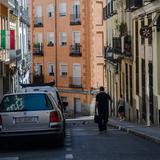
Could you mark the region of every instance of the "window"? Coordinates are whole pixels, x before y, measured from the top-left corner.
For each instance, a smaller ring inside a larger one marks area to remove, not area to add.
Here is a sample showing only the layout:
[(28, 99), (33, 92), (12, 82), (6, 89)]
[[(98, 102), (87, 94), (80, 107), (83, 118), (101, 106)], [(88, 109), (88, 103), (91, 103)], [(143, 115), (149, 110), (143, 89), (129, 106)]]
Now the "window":
[(48, 66), (48, 75), (50, 76), (54, 76), (54, 72), (55, 66), (53, 63), (49, 63)]
[(74, 1), (73, 7), (73, 11), (72, 9), (73, 15), (76, 17), (74, 18), (79, 18), (80, 12), (80, 6), (79, 1), (75, 2)]
[(61, 32), (60, 35), (60, 45), (63, 46), (67, 45), (67, 34), (65, 32)]
[(7, 112), (24, 111), (31, 111), (48, 110), (53, 109), (53, 107), (49, 98), (44, 94), (21, 94), (19, 95), (11, 95), (4, 97), (3, 102), (2, 100), (0, 111), (3, 112)]
[(54, 46), (54, 32), (47, 32), (47, 46), (51, 46), (49, 47)]
[(61, 17), (62, 16), (66, 16), (66, 3), (60, 3), (60, 5), (59, 12), (61, 13), (59, 13)]
[(60, 75), (63, 76), (67, 76), (67, 64), (61, 64), (60, 67)]
[(42, 33), (41, 32), (37, 32), (36, 34), (35, 32), (35, 43), (42, 43)]
[(54, 8), (53, 4), (49, 4), (47, 7), (47, 17), (53, 17), (54, 13)]
[(75, 31), (72, 33), (72, 37), (73, 39), (72, 40), (73, 44), (80, 44), (80, 31)]
[(40, 6), (36, 6), (35, 9), (35, 17), (42, 17), (42, 7)]
[(34, 69), (35, 75), (40, 75), (38, 76), (42, 75), (42, 65), (38, 63), (36, 65), (35, 63)]

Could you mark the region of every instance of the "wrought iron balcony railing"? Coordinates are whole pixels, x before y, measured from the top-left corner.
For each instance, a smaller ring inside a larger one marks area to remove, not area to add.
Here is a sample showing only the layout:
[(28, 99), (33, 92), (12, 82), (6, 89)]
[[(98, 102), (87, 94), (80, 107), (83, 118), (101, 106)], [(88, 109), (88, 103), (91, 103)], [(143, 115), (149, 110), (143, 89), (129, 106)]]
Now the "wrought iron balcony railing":
[(43, 44), (41, 43), (35, 43), (33, 49), (33, 54), (37, 56), (43, 56)]
[(70, 56), (82, 56), (81, 51), (81, 45), (79, 44), (74, 44), (70, 46)]
[(80, 14), (72, 14), (70, 18), (70, 25), (81, 25)]
[(143, 5), (143, 0), (126, 0), (126, 10), (128, 11), (132, 11), (142, 7)]
[(121, 54), (122, 47), (121, 46), (121, 37), (113, 37), (112, 41), (113, 39), (113, 48), (112, 49), (114, 53)]
[(34, 27), (43, 27), (43, 22), (42, 17), (35, 17), (34, 22)]
[(33, 83), (44, 83), (44, 76), (41, 72), (41, 74), (33, 74)]
[(74, 88), (82, 88), (82, 77), (70, 77), (69, 82), (69, 87)]

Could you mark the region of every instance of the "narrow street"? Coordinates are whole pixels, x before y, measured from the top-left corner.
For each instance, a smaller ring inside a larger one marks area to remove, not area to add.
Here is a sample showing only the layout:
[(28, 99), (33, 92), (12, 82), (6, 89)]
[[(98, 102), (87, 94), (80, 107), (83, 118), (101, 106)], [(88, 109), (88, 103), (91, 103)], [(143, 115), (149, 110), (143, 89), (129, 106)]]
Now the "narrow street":
[(1, 147), (0, 154), (0, 160), (64, 160), (68, 159), (83, 160), (120, 160), (118, 159), (125, 160), (159, 160), (160, 154), (160, 146), (151, 142), (145, 140), (133, 135), (118, 130), (114, 128), (109, 127), (107, 133), (100, 133), (98, 132), (96, 124), (94, 124), (92, 120), (71, 120), (67, 122), (66, 136), (65, 143), (65, 147), (57, 147), (55, 141), (53, 146), (51, 144), (51, 140), (46, 141), (46, 142), (42, 140), (38, 142), (34, 142), (29, 140), (22, 142), (16, 141), (11, 143), (11, 146), (9, 143)]

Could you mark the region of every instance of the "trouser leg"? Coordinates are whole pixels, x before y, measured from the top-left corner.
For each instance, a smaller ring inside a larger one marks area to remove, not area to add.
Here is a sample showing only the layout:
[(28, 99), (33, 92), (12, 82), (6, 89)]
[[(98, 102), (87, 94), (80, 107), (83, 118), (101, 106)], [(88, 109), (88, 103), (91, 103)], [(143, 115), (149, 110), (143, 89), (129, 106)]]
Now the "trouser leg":
[(103, 130), (107, 130), (107, 124), (108, 120), (107, 115), (104, 114), (103, 117), (103, 122), (102, 127), (103, 125)]
[(101, 114), (99, 114), (99, 119), (98, 126), (100, 131), (104, 130), (103, 129), (103, 118)]

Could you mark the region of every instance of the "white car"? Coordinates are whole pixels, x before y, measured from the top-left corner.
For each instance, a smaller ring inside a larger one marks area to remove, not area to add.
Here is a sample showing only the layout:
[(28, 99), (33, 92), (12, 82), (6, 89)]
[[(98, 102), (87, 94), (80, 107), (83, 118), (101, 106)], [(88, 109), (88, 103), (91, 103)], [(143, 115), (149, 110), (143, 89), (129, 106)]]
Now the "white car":
[(35, 136), (46, 136), (51, 138), (51, 139), (55, 138), (62, 146), (64, 143), (65, 128), (64, 117), (62, 111), (61, 111), (50, 93), (46, 92), (30, 92), (28, 93), (18, 93), (8, 94), (4, 95), (4, 96), (0, 104), (0, 138), (4, 139), (6, 137), (14, 137)]

